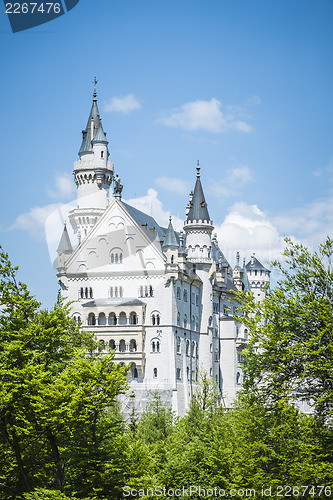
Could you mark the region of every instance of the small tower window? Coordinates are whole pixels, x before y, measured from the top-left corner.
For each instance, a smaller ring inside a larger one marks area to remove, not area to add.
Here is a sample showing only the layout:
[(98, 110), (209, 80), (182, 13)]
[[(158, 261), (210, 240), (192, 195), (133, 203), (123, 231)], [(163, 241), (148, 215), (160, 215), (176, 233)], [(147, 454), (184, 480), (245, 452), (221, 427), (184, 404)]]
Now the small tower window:
[(153, 370), (153, 374), (154, 378), (157, 378), (157, 368), (154, 368)]
[(105, 157), (104, 156), (104, 151), (101, 151), (101, 158)]

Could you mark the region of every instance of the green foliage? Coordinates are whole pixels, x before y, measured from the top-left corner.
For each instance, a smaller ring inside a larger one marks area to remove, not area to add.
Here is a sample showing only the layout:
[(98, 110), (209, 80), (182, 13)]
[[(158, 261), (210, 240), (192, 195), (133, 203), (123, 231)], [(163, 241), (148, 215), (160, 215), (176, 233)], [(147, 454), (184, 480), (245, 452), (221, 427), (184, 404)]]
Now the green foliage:
[[(100, 357), (87, 354), (97, 345), (91, 334), (81, 331), (69, 316), (69, 309), (59, 301), (51, 312), (39, 310), (39, 304), (29, 293), (26, 286), (16, 281), (17, 268), (13, 268), (6, 254), (0, 253), (0, 293), (1, 303), (0, 326), (0, 447), (0, 484), (6, 499), (41, 486), (81, 494), (102, 492), (106, 482), (110, 491), (117, 487), (116, 482), (121, 468), (115, 452), (117, 440), (115, 436), (120, 433), (119, 423), (115, 423), (110, 411), (116, 397), (126, 386), (126, 368), (114, 363), (112, 354)], [(105, 455), (112, 447), (112, 452)]]
[(254, 393), (268, 404), (276, 405), (284, 401), (289, 402), (296, 398), (306, 400), (312, 404), (317, 415), (326, 420), (331, 419), (333, 408), (333, 275), (329, 262), (333, 251), (333, 241), (327, 238), (326, 242), (320, 246), (319, 251), (312, 254), (304, 247), (286, 240), (287, 246), (284, 252), (286, 264), (273, 263), (282, 276), (276, 288), (270, 291), (262, 304), (255, 303), (254, 297), (248, 294), (241, 298), (246, 323), (251, 332), (251, 344), (246, 353), (246, 389)]

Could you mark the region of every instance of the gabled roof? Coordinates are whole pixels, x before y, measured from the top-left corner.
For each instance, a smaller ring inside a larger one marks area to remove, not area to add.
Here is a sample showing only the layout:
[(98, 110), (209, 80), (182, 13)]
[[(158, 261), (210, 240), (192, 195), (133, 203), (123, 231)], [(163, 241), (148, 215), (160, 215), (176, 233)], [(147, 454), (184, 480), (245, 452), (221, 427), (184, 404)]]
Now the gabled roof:
[(57, 251), (58, 255), (59, 255), (62, 253), (70, 253), (73, 251), (66, 225), (65, 224), (63, 231), (60, 241)]
[(162, 247), (165, 248), (169, 247), (178, 248), (179, 246), (175, 232), (171, 221), (171, 216), (170, 218), (169, 225), (167, 229)]
[(245, 266), (247, 271), (254, 270), (261, 270), (268, 271), (269, 273), (272, 271), (270, 271), (262, 265), (260, 261), (256, 258), (254, 254), (251, 256), (251, 260)]
[(193, 195), (193, 197), (190, 203), (191, 207), (187, 216), (187, 220), (192, 221), (205, 220), (209, 222), (210, 218), (201, 182), (200, 177), (200, 168), (198, 165), (197, 170), (197, 178)]

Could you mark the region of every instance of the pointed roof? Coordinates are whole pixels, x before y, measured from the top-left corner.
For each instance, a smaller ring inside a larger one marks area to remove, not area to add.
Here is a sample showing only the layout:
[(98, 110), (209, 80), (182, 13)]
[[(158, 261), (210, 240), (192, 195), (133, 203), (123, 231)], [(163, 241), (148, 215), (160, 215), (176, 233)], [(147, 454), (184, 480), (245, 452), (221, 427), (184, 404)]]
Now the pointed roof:
[[(91, 151), (91, 140), (94, 139), (101, 123), (100, 115), (97, 104), (97, 98), (96, 87), (94, 90), (92, 107), (90, 112), (86, 128), (83, 132), (83, 137), (79, 153), (80, 157), (83, 154)], [(93, 131), (92, 128), (92, 120), (93, 122)]]
[(163, 244), (162, 243), (162, 248), (173, 247), (178, 248), (179, 246), (173, 226), (171, 221), (171, 217), (170, 216), (169, 225), (166, 232)]
[(210, 218), (201, 182), (200, 177), (200, 170), (199, 163), (198, 161), (197, 172), (197, 177), (193, 195), (192, 199), (190, 203), (191, 207), (187, 216), (187, 220), (192, 221), (205, 220), (209, 221)]
[(251, 259), (245, 266), (247, 271), (252, 270), (259, 270), (268, 271), (269, 273), (272, 271), (270, 271), (262, 265), (260, 261), (255, 257), (255, 254), (252, 254)]
[(65, 223), (62, 235), (60, 241), (57, 251), (58, 255), (59, 255), (62, 253), (70, 253), (73, 251), (68, 232)]
[(108, 142), (106, 138), (106, 135), (103, 129), (101, 121), (100, 123), (95, 136), (92, 142), (93, 144), (96, 143), (101, 143), (108, 144)]

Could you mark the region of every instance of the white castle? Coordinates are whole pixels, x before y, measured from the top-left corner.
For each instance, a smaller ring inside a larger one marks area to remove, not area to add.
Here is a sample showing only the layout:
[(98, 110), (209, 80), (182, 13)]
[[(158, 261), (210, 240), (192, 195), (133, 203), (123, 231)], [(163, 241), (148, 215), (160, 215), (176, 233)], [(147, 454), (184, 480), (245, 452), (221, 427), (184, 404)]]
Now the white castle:
[[(186, 209), (186, 218), (182, 232), (175, 233), (171, 219), (167, 228), (160, 227), (153, 218), (122, 201), (122, 187), (119, 177), (114, 175), (113, 163), (109, 162), (108, 142), (104, 133), (98, 108), (95, 88), (92, 106), (79, 153), (80, 159), (74, 163), (74, 176), (77, 187), (77, 207), (70, 212), (69, 218), (74, 234), (72, 243), (65, 225), (58, 249), (57, 274), (63, 298), (74, 302), (71, 306), (73, 316), (83, 329), (93, 332), (98, 339), (100, 354), (115, 350), (115, 360), (129, 365), (128, 381), (135, 398), (124, 397), (122, 402), (127, 412), (132, 400), (140, 413), (153, 392), (157, 390), (164, 401), (180, 416), (184, 415), (197, 385), (199, 372), (205, 372), (214, 380), (225, 406), (229, 407), (242, 383), (242, 351), (247, 342), (247, 329), (235, 320), (233, 313), (237, 307), (233, 291), (252, 289), (259, 300), (263, 297), (271, 274), (253, 255), (247, 265), (240, 266), (238, 253), (236, 267), (231, 268), (218, 244), (203, 192), (198, 164), (195, 186)], [(112, 181), (114, 185), (113, 196), (109, 198), (109, 191)]]

